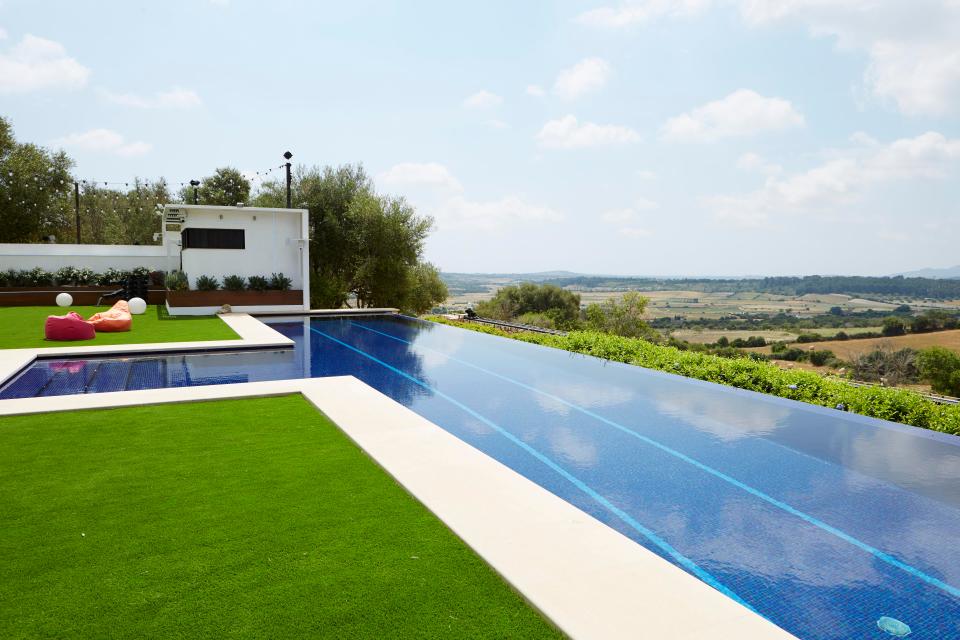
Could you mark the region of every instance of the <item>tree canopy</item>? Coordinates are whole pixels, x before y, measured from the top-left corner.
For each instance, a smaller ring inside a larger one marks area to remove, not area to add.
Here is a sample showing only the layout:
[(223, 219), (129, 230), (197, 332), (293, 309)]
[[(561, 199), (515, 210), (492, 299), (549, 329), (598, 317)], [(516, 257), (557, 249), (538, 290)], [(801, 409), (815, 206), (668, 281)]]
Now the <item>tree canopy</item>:
[[(222, 167), (216, 169), (213, 175), (202, 178), (197, 189), (199, 204), (206, 205), (234, 206), (240, 203), (248, 203), (250, 196), (250, 183), (239, 170), (231, 167)], [(194, 186), (188, 185), (180, 189), (179, 200), (186, 203), (193, 203)]]
[(66, 196), (73, 191), (73, 181), (70, 172), (73, 162), (62, 151), (53, 152), (33, 144), (16, 142), (11, 122), (0, 116), (0, 242), (39, 242), (46, 235), (62, 236), (68, 220), (69, 202)]
[[(310, 212), (311, 303), (316, 307), (336, 308), (344, 305), (352, 296), (360, 307), (394, 307), (421, 313), (447, 298), (447, 292), (435, 268), (422, 262), (423, 245), (433, 225), (431, 217), (419, 215), (403, 198), (377, 194), (372, 181), (360, 164), (335, 167), (296, 167), (291, 185), (293, 206), (307, 208)], [(271, 181), (254, 201), (255, 206), (282, 206), (285, 202), (285, 183)]]
[(529, 314), (538, 314), (547, 317), (556, 328), (567, 328), (575, 326), (579, 319), (580, 307), (580, 295), (550, 284), (538, 284), (525, 282), (517, 285), (500, 288), (491, 300), (478, 303), (473, 309), (481, 316), (502, 320), (509, 320)]

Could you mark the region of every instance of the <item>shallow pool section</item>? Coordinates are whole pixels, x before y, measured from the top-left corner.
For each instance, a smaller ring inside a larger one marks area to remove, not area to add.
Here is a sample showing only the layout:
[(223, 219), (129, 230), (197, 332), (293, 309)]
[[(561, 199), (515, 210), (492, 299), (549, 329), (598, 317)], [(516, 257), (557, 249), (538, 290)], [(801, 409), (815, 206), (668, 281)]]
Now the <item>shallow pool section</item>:
[(97, 382), (124, 377), (111, 368), (124, 361), (134, 388), (210, 384), (308, 376), (353, 375), (801, 638), (891, 638), (882, 618), (908, 624), (912, 638), (960, 638), (960, 546), (954, 542), (960, 527), (960, 438), (953, 437), (450, 327), (397, 318), (305, 320), (270, 324), (297, 344), (291, 351), (37, 362), (0, 391), (0, 398), (119, 390), (116, 383)]

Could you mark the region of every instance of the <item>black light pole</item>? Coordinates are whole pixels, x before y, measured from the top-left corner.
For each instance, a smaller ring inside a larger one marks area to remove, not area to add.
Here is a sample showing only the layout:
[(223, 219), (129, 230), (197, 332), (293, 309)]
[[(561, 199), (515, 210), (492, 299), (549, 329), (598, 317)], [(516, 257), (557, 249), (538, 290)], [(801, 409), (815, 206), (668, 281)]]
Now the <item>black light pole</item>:
[(291, 170), (291, 164), (290, 160), (292, 157), (292, 152), (286, 151), (282, 156), (288, 161), (285, 163), (286, 173), (286, 208), (292, 208), (291, 201), (291, 185), (292, 181)]
[(200, 181), (196, 180), (191, 180), (189, 185), (193, 186), (194, 190), (193, 197), (194, 195), (194, 205), (199, 204), (198, 187), (200, 185)]
[(80, 199), (79, 182), (74, 181), (75, 193), (75, 212), (76, 234), (76, 243), (81, 244), (80, 210)]

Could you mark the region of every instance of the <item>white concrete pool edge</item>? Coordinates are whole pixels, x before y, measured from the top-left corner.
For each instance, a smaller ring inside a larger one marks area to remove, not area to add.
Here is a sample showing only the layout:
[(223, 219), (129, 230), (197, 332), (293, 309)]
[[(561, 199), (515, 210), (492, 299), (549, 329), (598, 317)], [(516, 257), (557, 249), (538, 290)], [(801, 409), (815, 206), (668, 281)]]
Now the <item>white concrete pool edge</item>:
[(335, 377), (24, 399), (0, 400), (0, 415), (8, 415), (300, 393), (336, 423), (363, 450), (482, 557), (518, 591), (561, 630), (573, 638), (625, 638), (648, 637), (677, 640), (723, 637), (750, 639), (787, 639), (793, 636), (602, 523), (355, 378)]
[(204, 351), (246, 348), (293, 347), (294, 341), (280, 333), (251, 315), (244, 313), (230, 313), (217, 316), (238, 335), (240, 339), (224, 340), (145, 343), (138, 343), (111, 345), (80, 344), (80, 345), (0, 350), (0, 385), (4, 384), (21, 370), (39, 357), (72, 357), (118, 355), (133, 353), (152, 353), (170, 351)]

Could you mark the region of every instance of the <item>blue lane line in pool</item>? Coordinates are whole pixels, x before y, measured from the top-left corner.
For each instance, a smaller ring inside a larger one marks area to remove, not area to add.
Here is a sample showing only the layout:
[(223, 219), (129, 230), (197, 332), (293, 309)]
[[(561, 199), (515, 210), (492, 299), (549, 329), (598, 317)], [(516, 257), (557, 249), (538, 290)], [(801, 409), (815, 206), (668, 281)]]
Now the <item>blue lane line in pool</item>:
[[(720, 471), (663, 444), (588, 409), (509, 377), (487, 369), (432, 348), (420, 345), (420, 348), (440, 354), (452, 360), (539, 394), (561, 403), (570, 408), (594, 418), (665, 452), (739, 488), (746, 492), (803, 520), (843, 540), (885, 562), (912, 575), (917, 578), (954, 596), (960, 598), (960, 589), (942, 581), (830, 525)], [(413, 343), (404, 339), (351, 321), (353, 326), (405, 343), (412, 346)]]
[(755, 612), (753, 607), (690, 559), (682, 554), (652, 531), (641, 524), (627, 513), (548, 457), (499, 425), (456, 399), (413, 376), (356, 347), (327, 334), (311, 326), (311, 331), (320, 335), (369, 359), (451, 403), (499, 433), (557, 473), (649, 540), (701, 580), (732, 599)]

